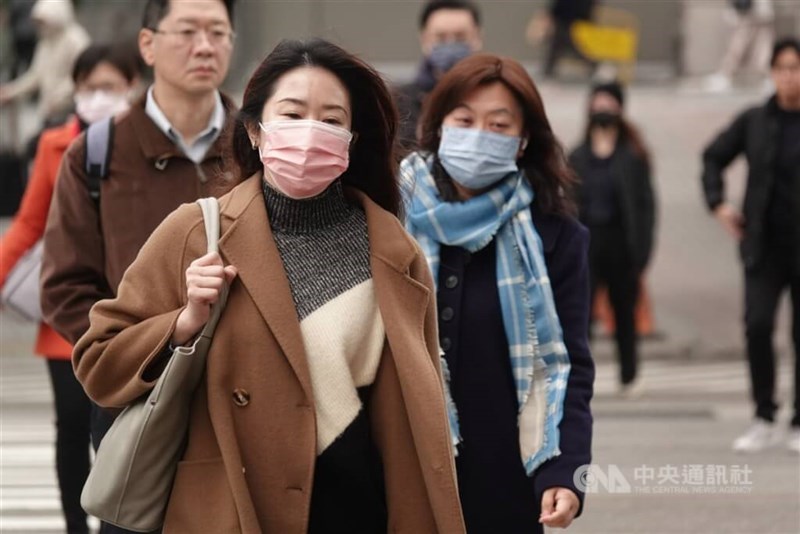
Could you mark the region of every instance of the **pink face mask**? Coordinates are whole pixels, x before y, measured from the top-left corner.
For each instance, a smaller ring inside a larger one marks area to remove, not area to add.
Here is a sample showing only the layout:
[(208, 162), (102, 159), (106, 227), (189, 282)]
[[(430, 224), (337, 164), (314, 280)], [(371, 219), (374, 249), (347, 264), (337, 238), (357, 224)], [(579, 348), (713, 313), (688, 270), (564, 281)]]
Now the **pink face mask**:
[(263, 165), (278, 190), (287, 196), (297, 199), (304, 199), (319, 195), (348, 168), (349, 160), (349, 149), (352, 133), (346, 129), (313, 120), (280, 120), (260, 124), (263, 134), (259, 151)]

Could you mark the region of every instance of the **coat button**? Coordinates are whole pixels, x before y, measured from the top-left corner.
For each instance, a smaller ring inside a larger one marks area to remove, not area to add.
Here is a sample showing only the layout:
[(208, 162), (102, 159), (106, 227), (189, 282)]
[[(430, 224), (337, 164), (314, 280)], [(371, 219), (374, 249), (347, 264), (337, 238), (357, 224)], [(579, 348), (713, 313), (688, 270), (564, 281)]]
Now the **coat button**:
[(452, 307), (445, 307), (441, 312), (440, 316), (443, 321), (450, 321), (453, 319), (454, 315), (454, 311)]
[(250, 394), (246, 390), (237, 388), (233, 393), (233, 399), (235, 404), (240, 407), (244, 407), (248, 405), (250, 401)]
[(450, 338), (449, 337), (445, 337), (441, 339), (441, 349), (445, 351), (445, 352), (449, 351), (452, 347), (452, 342)]
[(445, 287), (449, 289), (453, 289), (457, 286), (459, 281), (458, 277), (454, 275), (451, 275), (446, 278), (445, 283)]

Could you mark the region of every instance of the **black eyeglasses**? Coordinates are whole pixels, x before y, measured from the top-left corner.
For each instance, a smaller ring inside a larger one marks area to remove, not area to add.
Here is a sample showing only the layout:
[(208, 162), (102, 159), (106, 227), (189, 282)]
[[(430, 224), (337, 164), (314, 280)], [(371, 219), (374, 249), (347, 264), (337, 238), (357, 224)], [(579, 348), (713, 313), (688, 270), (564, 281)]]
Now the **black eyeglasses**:
[(199, 37), (204, 34), (212, 46), (229, 46), (233, 44), (236, 35), (234, 31), (224, 29), (187, 28), (179, 30), (161, 30), (154, 28), (147, 28), (152, 32), (172, 37), (183, 46), (189, 46), (197, 43)]

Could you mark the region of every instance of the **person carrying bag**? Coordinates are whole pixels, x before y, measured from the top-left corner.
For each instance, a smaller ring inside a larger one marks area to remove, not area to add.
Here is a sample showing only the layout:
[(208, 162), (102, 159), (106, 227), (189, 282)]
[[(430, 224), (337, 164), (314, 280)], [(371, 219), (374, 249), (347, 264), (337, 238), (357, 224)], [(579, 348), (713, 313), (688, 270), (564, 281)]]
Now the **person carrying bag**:
[[(212, 307), (209, 320), (200, 335), (192, 345), (174, 348), (159, 378), (151, 392), (126, 408), (116, 420), (102, 442), (81, 497), (81, 504), (87, 512), (110, 524), (137, 532), (149, 532), (159, 529), (162, 525), (178, 462), (183, 454), (192, 398), (205, 370), (206, 358), (213, 334), (227, 300), (227, 286), (223, 286), (219, 299)], [(197, 200), (203, 213), (209, 253), (217, 253), (220, 230), (218, 201), (214, 197)]]

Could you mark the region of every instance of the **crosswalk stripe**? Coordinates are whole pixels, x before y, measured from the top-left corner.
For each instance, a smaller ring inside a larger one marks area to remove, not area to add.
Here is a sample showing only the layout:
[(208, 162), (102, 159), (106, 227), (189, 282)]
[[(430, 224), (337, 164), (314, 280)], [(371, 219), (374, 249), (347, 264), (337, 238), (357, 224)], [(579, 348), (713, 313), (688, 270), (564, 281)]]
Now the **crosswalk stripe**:
[[(747, 393), (749, 389), (749, 374), (745, 362), (737, 361), (701, 364), (665, 362), (643, 362), (639, 370), (644, 392), (684, 393)], [(602, 362), (597, 364), (594, 392), (601, 394), (617, 391), (619, 385), (618, 368), (615, 362)], [(790, 363), (784, 361), (779, 364), (776, 372), (778, 390), (787, 390), (791, 388), (793, 373)]]
[[(37, 361), (25, 361), (19, 367), (4, 365), (0, 372), (0, 404), (2, 408), (0, 434), (0, 531), (4, 533), (16, 532), (20, 534), (60, 532), (64, 530), (55, 470), (55, 434), (52, 411), (52, 395), (46, 369)], [(685, 362), (645, 361), (640, 365), (645, 394), (690, 393), (748, 393), (749, 379), (745, 361), (706, 362)], [(618, 367), (615, 361), (597, 362), (595, 392), (601, 395), (616, 392), (618, 387)], [(781, 362), (778, 371), (779, 388), (788, 390), (793, 376), (789, 362)], [(17, 412), (22, 405), (39, 407), (39, 416), (32, 420), (25, 412)]]

